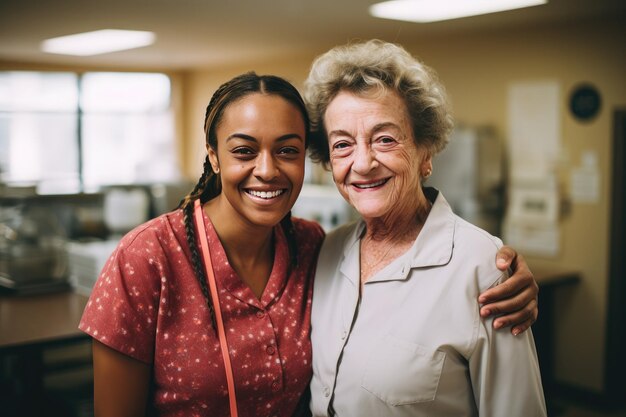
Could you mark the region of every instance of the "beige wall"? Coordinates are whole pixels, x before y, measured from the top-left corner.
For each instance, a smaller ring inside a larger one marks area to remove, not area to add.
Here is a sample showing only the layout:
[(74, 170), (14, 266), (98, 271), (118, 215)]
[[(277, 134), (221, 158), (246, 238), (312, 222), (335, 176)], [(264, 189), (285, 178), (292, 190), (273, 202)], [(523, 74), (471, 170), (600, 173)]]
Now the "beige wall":
[[(457, 120), (470, 124), (487, 124), (495, 126), (500, 135), (506, 140), (507, 124), (507, 89), (511, 82), (552, 79), (560, 84), (562, 93), (561, 124), (561, 139), (564, 159), (560, 169), (563, 188), (567, 190), (568, 176), (573, 168), (580, 165), (580, 156), (583, 151), (594, 151), (598, 156), (601, 179), (601, 199), (595, 204), (573, 204), (569, 213), (561, 221), (561, 252), (554, 259), (528, 258), (532, 268), (563, 267), (580, 270), (583, 281), (577, 288), (563, 293), (558, 304), (559, 327), (556, 332), (557, 354), (556, 372), (558, 380), (597, 391), (603, 390), (607, 289), (612, 125), (612, 111), (618, 107), (626, 108), (626, 62), (623, 48), (624, 30), (615, 22), (588, 22), (567, 27), (541, 28), (531, 31), (506, 31), (487, 34), (467, 34), (403, 43), (413, 53), (438, 70), (451, 95)], [(212, 93), (220, 83), (241, 72), (252, 69), (260, 73), (273, 73), (286, 77), (300, 87), (312, 59), (319, 51), (312, 51), (299, 57), (286, 57), (284, 62), (260, 63), (217, 71), (196, 71), (185, 74), (185, 147), (186, 173), (195, 178), (199, 173), (204, 151), (202, 133), (204, 109)], [(566, 106), (568, 96), (573, 86), (582, 81), (594, 83), (602, 94), (602, 111), (591, 123), (582, 124), (571, 117)]]

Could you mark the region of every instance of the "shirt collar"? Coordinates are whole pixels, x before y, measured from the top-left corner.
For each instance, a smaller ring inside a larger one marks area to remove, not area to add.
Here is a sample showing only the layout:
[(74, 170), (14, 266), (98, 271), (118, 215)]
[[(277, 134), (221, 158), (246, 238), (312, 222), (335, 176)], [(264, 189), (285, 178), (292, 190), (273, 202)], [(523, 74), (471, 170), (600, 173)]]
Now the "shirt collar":
[[(452, 256), (456, 218), (450, 206), (442, 194), (434, 188), (427, 187), (423, 189), (426, 196), (433, 205), (423, 227), (413, 245), (408, 251), (372, 277), (368, 282), (376, 282), (406, 279), (412, 268), (421, 268), (441, 266), (447, 264)], [(365, 228), (365, 223), (361, 219), (350, 235), (344, 248), (344, 259), (339, 270), (356, 285), (360, 276), (359, 261), (360, 238)]]
[(407, 253), (409, 264), (411, 268), (439, 266), (447, 264), (450, 260), (452, 256), (456, 218), (450, 206), (442, 193), (435, 189), (430, 187), (425, 189), (426, 193), (432, 197), (434, 201), (430, 212), (427, 219), (414, 244)]
[(209, 217), (203, 213), (211, 254), (211, 258), (216, 279), (219, 289), (224, 288), (233, 296), (243, 302), (258, 308), (266, 308), (277, 299), (285, 287), (288, 278), (287, 274), (289, 265), (289, 251), (286, 237), (280, 224), (274, 227), (274, 259), (271, 273), (260, 300), (254, 294), (248, 285), (244, 283), (229, 263), (225, 250)]

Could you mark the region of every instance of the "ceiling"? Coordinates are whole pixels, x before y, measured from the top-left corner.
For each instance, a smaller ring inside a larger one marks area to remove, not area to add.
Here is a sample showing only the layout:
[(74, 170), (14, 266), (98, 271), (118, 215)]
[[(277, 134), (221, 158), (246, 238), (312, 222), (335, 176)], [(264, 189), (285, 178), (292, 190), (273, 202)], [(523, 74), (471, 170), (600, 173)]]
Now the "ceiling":
[[(453, 34), (575, 22), (586, 19), (607, 19), (625, 15), (626, 0), (552, 0), (546, 5), (487, 15), (428, 24), (418, 24), (373, 18), (368, 15), (366, 8), (376, 0), (76, 0), (0, 0), (0, 61), (24, 63), (137, 68), (154, 68), (175, 70), (213, 67), (296, 54), (302, 49), (320, 51), (352, 39), (380, 38), (401, 43)], [(157, 42), (148, 47), (90, 57), (74, 57), (41, 53), (39, 43), (48, 38), (105, 28), (145, 30), (156, 32)]]

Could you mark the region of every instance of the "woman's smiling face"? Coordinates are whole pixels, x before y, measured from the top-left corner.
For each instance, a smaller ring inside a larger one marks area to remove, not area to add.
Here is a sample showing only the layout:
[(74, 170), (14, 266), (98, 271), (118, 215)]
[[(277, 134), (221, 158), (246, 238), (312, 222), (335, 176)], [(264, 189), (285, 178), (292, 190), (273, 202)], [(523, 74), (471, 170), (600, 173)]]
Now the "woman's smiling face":
[(423, 163), (429, 161), (428, 152), (416, 146), (406, 105), (397, 93), (389, 91), (363, 96), (342, 90), (330, 103), (325, 113), (324, 124), (328, 137), (333, 178), (341, 194), (366, 220), (404, 214), (416, 209), (421, 194), (420, 169)]
[(217, 149), (208, 148), (209, 157), (212, 167), (219, 169), (221, 179), (222, 191), (219, 198), (224, 198), (224, 203), (245, 221), (255, 225), (273, 227), (290, 211), (303, 185), (305, 160), (305, 124), (299, 109), (278, 95), (252, 93), (227, 106), (216, 130), (218, 144)]

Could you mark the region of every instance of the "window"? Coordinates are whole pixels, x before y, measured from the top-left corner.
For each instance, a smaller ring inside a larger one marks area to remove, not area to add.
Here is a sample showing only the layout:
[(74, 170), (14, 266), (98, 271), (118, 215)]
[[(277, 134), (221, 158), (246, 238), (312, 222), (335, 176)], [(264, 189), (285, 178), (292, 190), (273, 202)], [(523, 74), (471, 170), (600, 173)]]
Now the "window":
[(3, 181), (20, 183), (45, 182), (60, 188), (77, 189), (79, 185), (79, 158), (77, 146), (77, 110), (78, 96), (77, 75), (69, 73), (3, 72), (0, 76), (0, 172)]
[(0, 178), (7, 183), (36, 183), (40, 193), (63, 193), (95, 190), (104, 185), (140, 183), (169, 182), (179, 179), (174, 134), (174, 122), (170, 102), (170, 81), (166, 75), (154, 73), (115, 73), (91, 72), (83, 74), (47, 72), (0, 72)]

